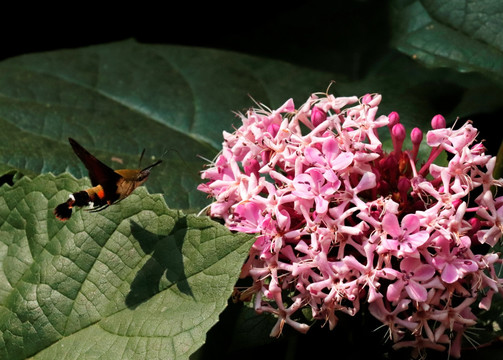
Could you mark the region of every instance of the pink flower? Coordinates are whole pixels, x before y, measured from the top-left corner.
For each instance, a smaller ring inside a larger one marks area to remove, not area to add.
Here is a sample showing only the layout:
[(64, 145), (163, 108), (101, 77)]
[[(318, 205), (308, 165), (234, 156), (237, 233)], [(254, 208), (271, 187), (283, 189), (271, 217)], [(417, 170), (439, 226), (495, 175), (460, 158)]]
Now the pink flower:
[(414, 214), (408, 214), (402, 219), (401, 226), (398, 222), (398, 218), (395, 214), (387, 213), (382, 220), (382, 227), (385, 232), (391, 236), (391, 238), (386, 237), (381, 241), (382, 248), (392, 252), (401, 258), (405, 254), (419, 257), (419, 253), (415, 250), (424, 244), (429, 238), (429, 233), (424, 230), (420, 230), (420, 222), (418, 216)]
[(313, 107), (311, 117), (314, 127), (318, 126), (319, 124), (325, 121), (327, 116), (325, 112), (318, 107), (314, 106), (316, 107)]
[(410, 319), (404, 320), (399, 316), (401, 312), (407, 313), (411, 299), (404, 299), (399, 302), (395, 308), (391, 311), (387, 309), (382, 299), (378, 299), (369, 305), (369, 310), (372, 314), (376, 318), (389, 328), (389, 337), (395, 342), (397, 342), (405, 336), (406, 330), (413, 331), (418, 324), (409, 320)]
[[(476, 142), (477, 131), (469, 122), (456, 129), (448, 127), (442, 115), (434, 116), (424, 144), (422, 131), (416, 128), (409, 134), (413, 148), (407, 150), (407, 131), (397, 112), (378, 116), (378, 107), (383, 98), (378, 94), (366, 94), (360, 98), (313, 94), (297, 110), (291, 98), (274, 111), (262, 105), (241, 115), (242, 124), (232, 133), (225, 132), (222, 152), (211, 166), (201, 173), (205, 183), (197, 187), (214, 199), (208, 214), (222, 219), (230, 230), (256, 234), (257, 238), (241, 271), (241, 277), (250, 277), (252, 285), (244, 291), (258, 313), (273, 313), (278, 319), (270, 335), (278, 336), (286, 324), (302, 332), (309, 330), (309, 325), (296, 320), (296, 313), (307, 307), (313, 319), (328, 323), (331, 330), (337, 325), (339, 312), (354, 315), (367, 303), (370, 313), (387, 327), (395, 348), (410, 347), (449, 350), (452, 356), (459, 356), (463, 332), (477, 321), (470, 308), (481, 299), (479, 307), (489, 310), (493, 293), (503, 292), (503, 281), (495, 267), (503, 262), (491, 248), (480, 253), (475, 244), (494, 246), (499, 242), (503, 228), (503, 197), (494, 198), (493, 188), (503, 186), (503, 180), (492, 178), (496, 158), (486, 155), (484, 146)], [(381, 141), (382, 131), (388, 131), (393, 148), (386, 150)], [(428, 159), (419, 159), (421, 146), (427, 147)], [(447, 164), (434, 161), (447, 152)]]
[(229, 224), (229, 228), (232, 230), (239, 231), (247, 233), (257, 233), (265, 230), (268, 226), (270, 219), (262, 214), (265, 207), (255, 202), (245, 202), (236, 206), (233, 213), (232, 220)]
[(499, 197), (497, 200), (493, 199), (492, 193), (489, 189), (482, 194), (480, 202), (482, 206), (477, 210), (477, 214), (491, 226), (482, 230), (477, 233), (478, 239), (481, 243), (487, 243), (493, 246), (498, 242), (502, 235), (503, 229), (503, 197)]
[(323, 174), (322, 170), (314, 168), (309, 168), (306, 172), (295, 177), (293, 184), (295, 189), (292, 194), (306, 200), (314, 200), (316, 212), (319, 214), (323, 214), (327, 212), (329, 202), (341, 184), (337, 177), (330, 177), (330, 182), (325, 178), (326, 174)]
[(439, 250), (437, 256), (432, 259), (433, 264), (441, 273), (441, 279), (445, 282), (450, 284), (464, 277), (468, 273), (474, 272), (478, 270), (478, 264), (473, 260), (469, 259), (464, 256), (465, 252), (463, 248), (452, 246), (452, 250), (451, 247), (452, 243), (444, 237), (440, 236), (435, 241), (435, 245)]
[(326, 137), (322, 143), (321, 151), (314, 147), (307, 147), (305, 150), (305, 159), (307, 160), (308, 166), (321, 166), (324, 168), (333, 172), (341, 171), (349, 167), (353, 161), (355, 155), (351, 152), (342, 152), (337, 143), (332, 137)]
[(427, 300), (427, 287), (422, 284), (432, 280), (436, 272), (434, 267), (428, 264), (422, 263), (420, 259), (410, 257), (403, 259), (400, 263), (400, 267), (402, 271), (401, 275), (397, 277), (397, 280), (389, 286), (386, 295), (387, 299), (393, 302), (399, 301), (403, 296), (402, 291), (405, 290), (409, 298), (416, 301), (421, 301), (423, 302)]

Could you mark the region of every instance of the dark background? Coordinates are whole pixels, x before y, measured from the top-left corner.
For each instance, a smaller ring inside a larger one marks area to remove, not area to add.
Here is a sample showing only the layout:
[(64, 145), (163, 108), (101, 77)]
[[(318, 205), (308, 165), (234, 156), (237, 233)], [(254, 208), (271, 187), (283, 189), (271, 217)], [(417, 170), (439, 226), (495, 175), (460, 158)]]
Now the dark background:
[[(142, 3), (125, 9), (82, 2), (81, 7), (61, 8), (22, 6), (17, 5), (9, 9), (3, 9), (3, 18), (0, 24), (1, 59), (27, 53), (79, 47), (134, 38), (140, 42), (188, 45), (227, 49), (286, 60), (332, 71), (337, 64), (333, 55), (357, 61), (356, 57), (361, 58), (363, 40), (367, 48), (364, 53), (373, 54), (374, 61), (379, 52), (385, 52), (387, 48), (382, 48), (383, 40), (388, 38), (387, 1), (374, 2), (369, 0), (335, 1), (320, 0), (316, 1), (275, 1), (233, 2), (224, 6), (216, 2), (166, 2), (154, 4)], [(375, 42), (362, 39), (369, 36), (377, 38)], [(355, 74), (359, 66), (353, 66), (350, 70)]]

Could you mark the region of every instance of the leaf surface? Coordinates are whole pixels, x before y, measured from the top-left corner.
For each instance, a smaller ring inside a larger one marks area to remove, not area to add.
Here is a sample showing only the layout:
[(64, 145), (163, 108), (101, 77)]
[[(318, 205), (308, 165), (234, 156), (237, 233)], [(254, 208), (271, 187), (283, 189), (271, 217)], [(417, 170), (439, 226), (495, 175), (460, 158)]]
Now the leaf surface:
[(461, 0), (448, 1), (434, 0), (425, 0), (405, 1), (399, 0), (394, 2), (395, 6), (394, 21), (394, 43), (398, 49), (430, 67), (448, 67), (464, 72), (479, 72), (491, 79), (501, 83), (503, 79), (503, 8), (500, 1), (494, 0), (473, 1)]
[(79, 359), (102, 358), (143, 359), (185, 359), (204, 343), (207, 331), (215, 324), (226, 305), (250, 245), (251, 237), (246, 235), (233, 235), (222, 226), (205, 217), (198, 217), (167, 208), (162, 196), (149, 194), (142, 187), (122, 202), (96, 214), (74, 209), (72, 219), (62, 223), (52, 215), (52, 209), (70, 193), (88, 185), (85, 180), (77, 180), (68, 175), (42, 175), (31, 180), (25, 177), (12, 186), (0, 186), (0, 359)]

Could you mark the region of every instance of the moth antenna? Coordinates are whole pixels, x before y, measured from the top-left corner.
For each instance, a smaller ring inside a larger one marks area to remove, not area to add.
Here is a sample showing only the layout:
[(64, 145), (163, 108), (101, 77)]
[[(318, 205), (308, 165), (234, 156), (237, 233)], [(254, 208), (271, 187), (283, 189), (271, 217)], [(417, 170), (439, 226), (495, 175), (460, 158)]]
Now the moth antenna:
[(144, 148), (140, 156), (138, 168), (141, 168), (141, 163), (146, 149)]

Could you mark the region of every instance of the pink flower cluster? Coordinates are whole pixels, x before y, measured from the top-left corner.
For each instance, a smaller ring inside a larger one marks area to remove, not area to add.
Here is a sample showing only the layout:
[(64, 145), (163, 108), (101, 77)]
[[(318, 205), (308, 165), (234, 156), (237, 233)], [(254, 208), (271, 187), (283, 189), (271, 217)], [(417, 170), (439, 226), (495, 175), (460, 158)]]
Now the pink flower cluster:
[[(224, 132), (223, 150), (212, 165), (201, 174), (208, 181), (197, 188), (215, 199), (209, 209), (210, 216), (222, 218), (230, 230), (258, 234), (240, 276), (253, 278), (253, 285), (241, 294), (254, 296), (255, 311), (274, 313), (279, 319), (270, 335), (279, 336), (285, 323), (304, 333), (310, 326), (298, 321), (296, 314), (301, 308), (309, 307), (313, 318), (326, 321), (331, 329), (338, 323), (337, 313), (356, 314), (365, 302), (371, 314), (388, 327), (388, 333), (396, 348), (411, 346), (417, 348), (450, 349), (451, 355), (459, 357), (461, 340), (466, 329), (477, 322), (471, 307), (475, 302), (482, 309), (489, 309), (493, 293), (503, 293), (503, 282), (495, 272), (495, 264), (503, 262), (491, 249), (501, 238), (503, 226), (503, 196), (494, 198), (495, 189), (503, 184), (492, 176), (496, 158), (485, 154), (483, 145), (475, 141), (477, 131), (469, 122), (456, 129), (447, 127), (442, 115), (435, 116), (423, 142), (423, 131), (415, 127), (410, 134), (411, 149), (404, 149), (406, 130), (396, 113), (377, 116), (381, 94), (368, 94), (362, 97), (337, 97), (327, 94), (313, 94), (298, 110), (291, 99), (275, 111), (262, 106), (240, 115), (243, 124), (233, 133)], [(391, 134), (392, 148), (390, 152), (384, 151), (379, 128)], [(420, 145), (429, 147), (430, 156), (421, 163), (418, 156)]]

